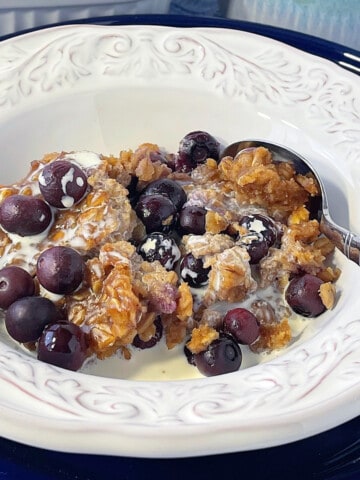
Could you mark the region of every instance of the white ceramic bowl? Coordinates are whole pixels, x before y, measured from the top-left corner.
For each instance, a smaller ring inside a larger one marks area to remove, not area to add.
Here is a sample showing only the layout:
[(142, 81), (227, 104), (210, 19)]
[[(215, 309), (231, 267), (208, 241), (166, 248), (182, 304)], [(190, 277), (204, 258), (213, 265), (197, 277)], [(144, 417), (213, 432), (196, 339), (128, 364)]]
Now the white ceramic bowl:
[[(261, 138), (284, 144), (308, 157), (323, 178), (335, 221), (360, 232), (359, 189), (360, 128), (359, 83), (357, 77), (328, 62), (266, 38), (238, 31), (215, 29), (189, 29), (143, 26), (124, 27), (68, 26), (45, 30), (18, 37), (0, 44), (0, 140), (3, 184), (19, 179), (26, 173), (29, 162), (51, 151), (84, 149), (117, 154), (120, 149), (133, 148), (146, 140), (157, 144), (175, 152), (184, 133), (197, 129), (208, 130), (227, 143), (243, 138)], [(182, 379), (175, 354), (173, 363), (160, 363), (151, 373), (166, 369), (168, 380), (136, 381), (133, 370), (119, 375), (111, 364), (88, 373), (66, 371), (40, 362), (18, 347), (2, 332), (0, 346), (0, 425), (2, 435), (29, 444), (66, 451), (154, 457), (199, 455), (260, 448), (290, 442), (328, 429), (358, 415), (360, 411), (360, 324), (359, 267), (338, 254), (335, 259), (343, 271), (338, 283), (339, 296), (335, 309), (314, 320), (299, 340), (278, 356), (233, 374), (210, 378)]]

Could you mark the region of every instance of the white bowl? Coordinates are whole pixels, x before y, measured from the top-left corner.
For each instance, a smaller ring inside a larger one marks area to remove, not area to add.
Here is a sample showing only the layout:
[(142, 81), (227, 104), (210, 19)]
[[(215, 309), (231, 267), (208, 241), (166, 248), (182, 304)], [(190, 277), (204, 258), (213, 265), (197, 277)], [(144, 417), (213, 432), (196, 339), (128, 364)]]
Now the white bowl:
[[(188, 29), (147, 26), (108, 27), (83, 25), (53, 28), (18, 37), (0, 44), (0, 140), (2, 164), (2, 183), (15, 181), (25, 175), (30, 161), (52, 151), (87, 149), (103, 153), (115, 153), (147, 141), (157, 143), (171, 151), (176, 151), (179, 140), (185, 133), (197, 129), (208, 130), (227, 143), (243, 138), (262, 138), (284, 144), (309, 158), (324, 180), (334, 219), (344, 226), (360, 231), (359, 191), (360, 119), (358, 78), (331, 63), (269, 39), (238, 31), (215, 29)], [(326, 430), (358, 415), (360, 411), (360, 324), (359, 267), (338, 253), (335, 259), (343, 271), (338, 283), (339, 298), (335, 309), (314, 320), (301, 338), (278, 356), (236, 373), (211, 378), (179, 379), (179, 371), (164, 364), (171, 380), (138, 381), (129, 372), (128, 379), (118, 378), (114, 371), (97, 370), (95, 375), (69, 372), (37, 361), (31, 354), (15, 346), (3, 331), (0, 344), (0, 423), (2, 436), (34, 445), (65, 451), (155, 457), (199, 455), (253, 449), (286, 443)]]

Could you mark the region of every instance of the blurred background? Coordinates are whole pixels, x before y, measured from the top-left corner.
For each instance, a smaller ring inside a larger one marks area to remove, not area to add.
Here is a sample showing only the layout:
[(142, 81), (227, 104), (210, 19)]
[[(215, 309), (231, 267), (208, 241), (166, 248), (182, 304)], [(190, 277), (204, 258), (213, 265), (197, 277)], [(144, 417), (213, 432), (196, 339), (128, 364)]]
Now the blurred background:
[(0, 0), (0, 36), (5, 35), (40, 26), (61, 22), (101, 16), (143, 14), (166, 14), (228, 18), (269, 25), (304, 33), (335, 42), (360, 51), (360, 35), (359, 30), (360, 0), (112, 0)]

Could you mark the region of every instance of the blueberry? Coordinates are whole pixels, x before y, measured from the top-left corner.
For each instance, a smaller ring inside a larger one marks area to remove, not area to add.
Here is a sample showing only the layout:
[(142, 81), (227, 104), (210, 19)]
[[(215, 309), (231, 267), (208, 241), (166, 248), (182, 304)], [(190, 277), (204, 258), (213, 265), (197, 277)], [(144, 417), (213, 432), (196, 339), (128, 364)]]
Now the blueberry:
[(180, 212), (179, 221), (180, 232), (183, 234), (192, 234), (201, 235), (206, 232), (206, 214), (207, 212), (205, 208), (197, 206), (184, 206)]
[(86, 359), (88, 346), (85, 334), (78, 325), (65, 321), (58, 321), (45, 327), (38, 342), (38, 349), (37, 358), (41, 361), (73, 371), (80, 369)]
[(273, 245), (276, 241), (277, 237), (277, 228), (274, 222), (271, 218), (261, 214), (250, 214), (242, 217), (239, 224), (247, 229), (251, 233), (255, 233), (261, 235), (267, 242), (269, 247)]
[(130, 203), (134, 208), (134, 206), (138, 200), (139, 196), (139, 192), (137, 190), (138, 181), (138, 177), (134, 175), (131, 178), (130, 182), (127, 186), (128, 194), (128, 198), (130, 202)]
[(41, 334), (45, 326), (59, 319), (60, 316), (55, 304), (45, 297), (37, 296), (33, 296), (29, 297), (24, 297), (17, 300), (11, 304), (5, 315), (5, 322), (6, 328), (10, 336), (19, 342), (25, 343), (37, 341)]
[(138, 246), (138, 252), (146, 261), (151, 262), (157, 260), (168, 270), (172, 270), (174, 266), (181, 256), (180, 250), (172, 236), (159, 232), (154, 232), (149, 234), (142, 240)]
[(188, 172), (197, 166), (197, 165), (205, 162), (207, 158), (212, 158), (219, 161), (220, 144), (214, 137), (207, 132), (203, 131), (192, 131), (185, 135), (180, 142), (178, 154), (175, 160), (175, 168), (177, 171)]
[(187, 199), (186, 194), (184, 190), (179, 183), (173, 180), (165, 178), (160, 178), (148, 184), (142, 192), (142, 195), (152, 195), (157, 194), (162, 195), (168, 197), (172, 201), (178, 211), (183, 205)]
[(188, 363), (193, 366), (196, 366), (195, 362), (194, 355), (187, 346), (185, 343), (184, 348), (184, 354), (186, 358)]
[(155, 319), (154, 323), (156, 330), (155, 328), (155, 333), (153, 337), (146, 341), (141, 340), (140, 336), (136, 335), (132, 343), (136, 348), (142, 349), (146, 349), (154, 347), (160, 340), (162, 338), (163, 332), (163, 326), (161, 320), (159, 316)]
[(239, 225), (245, 228), (248, 232), (247, 234), (239, 235), (237, 239), (237, 244), (245, 248), (249, 254), (251, 264), (257, 264), (262, 258), (266, 256), (270, 247), (274, 245), (277, 239), (277, 228), (274, 222), (271, 218), (261, 214), (249, 214), (242, 217), (239, 223)]
[(39, 257), (37, 263), (36, 272), (39, 283), (46, 289), (51, 292), (59, 294), (67, 294), (71, 293), (77, 289), (83, 280), (84, 268), (84, 262), (80, 254), (70, 247), (56, 246), (43, 251)]
[(186, 173), (190, 173), (195, 167), (190, 158), (187, 154), (183, 153), (179, 153), (175, 156), (174, 165), (174, 170), (178, 172)]
[(267, 255), (269, 249), (269, 245), (267, 241), (261, 233), (254, 232), (243, 235), (239, 237), (236, 243), (246, 249), (250, 257), (249, 264), (257, 264), (261, 259)]
[(294, 312), (306, 317), (315, 317), (324, 312), (326, 308), (321, 299), (319, 292), (320, 287), (323, 282), (321, 279), (311, 274), (306, 274), (294, 277), (290, 281), (285, 293), (286, 300)]
[(259, 324), (256, 317), (248, 310), (244, 308), (236, 308), (228, 311), (225, 315), (223, 321), (223, 331), (228, 334), (232, 335), (238, 343), (250, 345), (252, 343), (258, 338), (260, 330), (259, 329)]
[(210, 271), (210, 267), (205, 268), (203, 262), (202, 258), (195, 258), (190, 252), (181, 259), (179, 268), (180, 270), (180, 275), (183, 280), (188, 283), (190, 287), (196, 288), (200, 288), (208, 283), (208, 276)]
[(242, 354), (239, 345), (232, 337), (221, 333), (219, 338), (215, 340), (203, 351), (194, 355), (194, 360), (195, 364), (201, 373), (206, 376), (213, 376), (232, 372), (236, 371), (240, 368), (242, 360)]
[(16, 300), (22, 297), (30, 296), (35, 293), (35, 286), (33, 278), (27, 271), (20, 267), (14, 265), (12, 266), (7, 266), (0, 270), (0, 308), (6, 309)]
[(69, 208), (80, 201), (84, 196), (88, 187), (87, 179), (86, 175), (80, 167), (74, 163), (66, 160), (55, 160), (45, 166), (39, 176), (39, 187), (42, 194), (46, 201), (51, 205), (60, 209)]
[(158, 194), (152, 195), (142, 195), (139, 199), (135, 207), (135, 211), (138, 217), (143, 223), (147, 232), (147, 233), (156, 232), (169, 232), (175, 223), (177, 218), (177, 211), (175, 206), (171, 200), (168, 197)]
[(45, 231), (49, 226), (52, 220), (52, 214), (49, 205), (41, 199), (35, 197), (24, 195), (16, 194), (8, 197), (0, 204), (0, 224), (5, 231), (22, 236), (22, 237), (36, 235)]

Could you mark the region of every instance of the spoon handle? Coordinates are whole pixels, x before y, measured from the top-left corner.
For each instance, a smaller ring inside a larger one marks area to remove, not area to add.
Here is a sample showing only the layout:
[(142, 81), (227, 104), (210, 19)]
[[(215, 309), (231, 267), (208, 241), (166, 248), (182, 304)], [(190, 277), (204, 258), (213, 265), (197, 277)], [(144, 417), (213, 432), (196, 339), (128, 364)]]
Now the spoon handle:
[(360, 265), (360, 237), (341, 227), (337, 225), (323, 215), (322, 215), (320, 223), (320, 228), (323, 234), (332, 241), (337, 248), (348, 258), (356, 263), (356, 264)]

